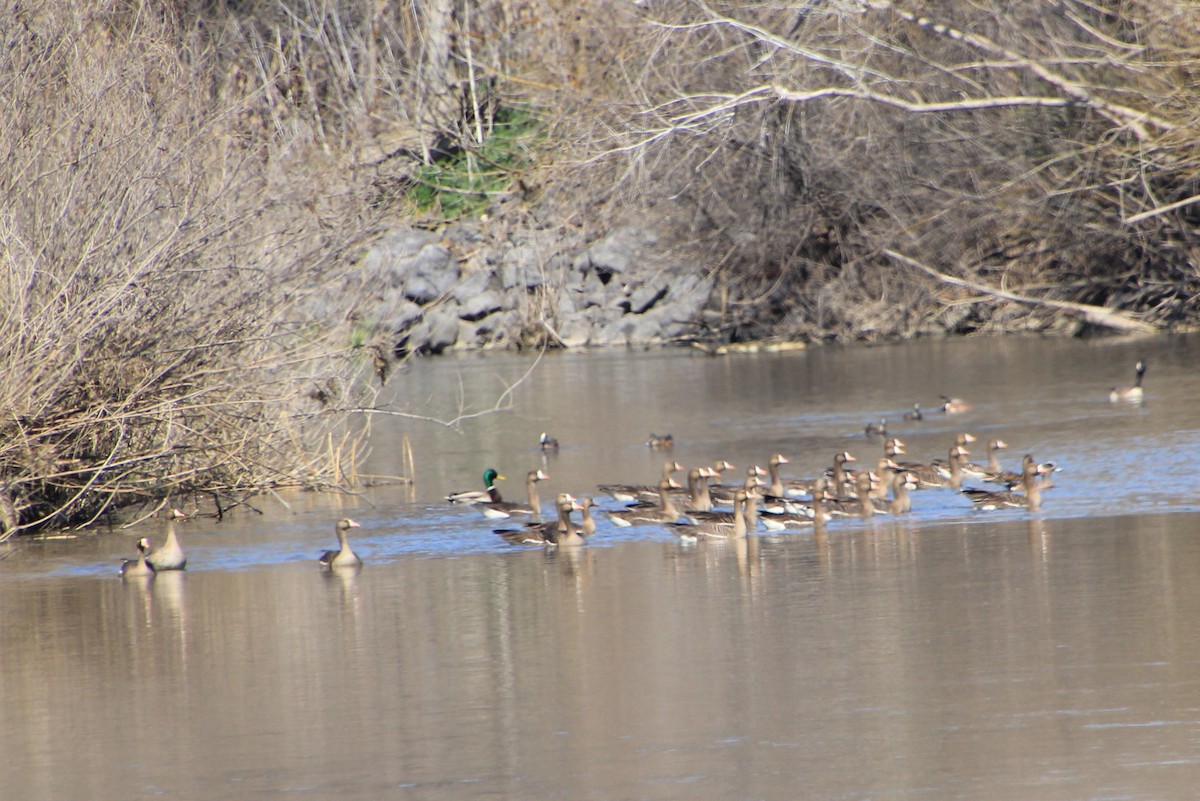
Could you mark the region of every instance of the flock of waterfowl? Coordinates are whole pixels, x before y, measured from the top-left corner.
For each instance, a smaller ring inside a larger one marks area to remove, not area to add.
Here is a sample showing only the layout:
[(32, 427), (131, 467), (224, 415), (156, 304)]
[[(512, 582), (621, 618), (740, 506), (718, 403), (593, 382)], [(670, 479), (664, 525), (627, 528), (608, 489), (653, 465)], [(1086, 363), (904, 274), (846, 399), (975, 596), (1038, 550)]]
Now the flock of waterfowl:
[[(597, 489), (623, 506), (604, 510), (605, 518), (614, 526), (660, 525), (684, 541), (740, 539), (757, 530), (819, 529), (836, 518), (870, 518), (876, 515), (903, 515), (912, 511), (911, 491), (948, 488), (970, 501), (977, 510), (1013, 509), (1039, 510), (1043, 492), (1053, 486), (1053, 473), (1060, 469), (1054, 462), (1039, 462), (1029, 453), (1023, 457), (1020, 472), (1003, 469), (998, 454), (1009, 446), (1001, 439), (988, 440), (986, 463), (971, 463), (969, 446), (977, 439), (967, 432), (959, 433), (942, 458), (923, 463), (904, 460), (905, 445), (898, 437), (888, 435), (886, 418), (865, 425), (866, 438), (882, 440), (882, 452), (872, 469), (856, 471), (846, 466), (857, 459), (845, 450), (834, 455), (831, 467), (815, 478), (786, 478), (781, 471), (790, 461), (780, 452), (768, 457), (765, 469), (757, 464), (748, 468), (742, 482), (723, 483), (719, 480), (735, 466), (724, 460), (687, 469), (672, 458), (665, 459), (660, 479), (654, 484), (600, 484)], [(492, 467), (483, 472), (483, 488), (451, 493), (445, 499), (452, 504), (470, 507), (495, 520), (526, 519), (522, 525), (494, 530), (508, 543), (556, 547), (579, 546), (597, 532), (597, 522), (591, 510), (598, 507), (593, 497), (559, 493), (555, 500), (553, 518), (545, 521), (537, 484), (550, 478), (542, 468), (527, 472), (525, 502), (505, 501), (496, 483), (505, 477)], [(126, 577), (153, 576), (157, 571), (186, 569), (186, 559), (174, 526), (183, 513), (173, 509), (168, 517), (165, 543), (155, 549), (144, 536), (137, 541), (137, 558), (123, 561), (119, 572)], [(363, 563), (348, 543), (347, 532), (360, 524), (345, 517), (335, 524), (339, 548), (322, 552), (317, 562), (326, 570), (358, 569)], [(1110, 389), (1109, 401), (1141, 403), (1146, 365), (1140, 360), (1135, 367), (1135, 383)], [(958, 414), (974, 409), (970, 401), (943, 395), (939, 413)], [(665, 452), (673, 450), (674, 436), (651, 433), (646, 447)], [(542, 432), (538, 447), (547, 454), (559, 451), (559, 440)], [(904, 419), (919, 422), (925, 415), (916, 403)], [(968, 481), (990, 484), (990, 489), (962, 486)], [(686, 475), (686, 486), (674, 479), (677, 473)]]
[[(886, 418), (866, 424), (865, 437), (882, 442), (882, 451), (871, 468), (855, 471), (847, 465), (858, 460), (848, 452), (838, 452), (822, 475), (809, 478), (787, 478), (781, 473), (790, 460), (782, 454), (773, 454), (763, 466), (750, 466), (742, 482), (721, 483), (734, 466), (723, 460), (687, 469), (672, 458), (665, 459), (660, 479), (654, 484), (601, 484), (596, 489), (623, 506), (604, 510), (603, 514), (613, 526), (661, 526), (685, 541), (742, 538), (757, 530), (818, 529), (837, 518), (870, 518), (876, 515), (903, 515), (913, 510), (911, 491), (949, 488), (980, 510), (1017, 509), (1037, 511), (1059, 468), (1054, 462), (1040, 462), (1026, 453), (1018, 471), (1007, 470), (1000, 464), (999, 454), (1009, 446), (999, 438), (986, 443), (986, 462), (970, 462), (973, 435), (960, 432), (941, 458), (925, 462), (907, 461), (904, 441), (888, 434)], [(446, 501), (475, 508), (491, 519), (527, 518), (523, 525), (495, 530), (506, 542), (554, 547), (581, 544), (596, 531), (594, 498), (561, 493), (555, 499), (553, 519), (543, 521), (538, 485), (549, 477), (539, 468), (526, 475), (526, 502), (505, 502), (496, 483), (504, 477), (490, 467), (484, 474), (484, 488), (449, 494)], [(1142, 401), (1145, 363), (1137, 362), (1134, 385), (1110, 389), (1110, 401)], [(975, 408), (966, 399), (942, 396), (939, 414), (962, 414)], [(674, 449), (673, 435), (650, 434), (646, 447), (665, 452)], [(541, 449), (557, 451), (558, 441), (543, 433), (540, 438)], [(909, 422), (925, 419), (919, 403), (903, 416)], [(675, 475), (686, 475), (686, 484), (679, 484)], [(571, 515), (581, 513), (579, 523)]]

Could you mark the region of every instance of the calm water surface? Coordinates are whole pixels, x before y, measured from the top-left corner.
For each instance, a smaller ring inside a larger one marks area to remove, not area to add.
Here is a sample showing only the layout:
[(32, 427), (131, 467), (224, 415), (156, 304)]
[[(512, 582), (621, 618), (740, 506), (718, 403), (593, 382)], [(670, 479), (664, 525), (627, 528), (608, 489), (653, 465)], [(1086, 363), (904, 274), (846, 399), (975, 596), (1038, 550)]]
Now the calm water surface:
[[(296, 495), (258, 499), (260, 512), (181, 526), (190, 570), (143, 582), (118, 579), (115, 568), (141, 534), (161, 537), (156, 527), (19, 543), (0, 565), (0, 799), (482, 798), (641, 799), (1191, 799), (1200, 769), (1200, 337), (1133, 341), (974, 340), (710, 358), (687, 351), (547, 355), (523, 380), (535, 356), (504, 355), (420, 361), (396, 377), (381, 400), (393, 412), (443, 419), (473, 414), (455, 428), (395, 415), (374, 418), (369, 474), (400, 474), (405, 436), (418, 462), (414, 486), (376, 486), (357, 497)], [(814, 476), (842, 449), (873, 463), (881, 447), (862, 428), (882, 415), (920, 461), (944, 455), (958, 430), (995, 438), (1009, 442), (1003, 461), (1014, 468), (1026, 451), (1064, 465), (1040, 512), (977, 512), (948, 489), (916, 493), (911, 516), (831, 523), (825, 533), (757, 534), (740, 543), (684, 545), (657, 527), (616, 529), (606, 522), (587, 547), (558, 553), (506, 545), (477, 512), (444, 504), (446, 491), (478, 487), (489, 465), (506, 474), (505, 496), (521, 499), (524, 472), (542, 466), (551, 476), (541, 495), (588, 492), (599, 481), (654, 481), (663, 458), (642, 444), (650, 431), (675, 434), (675, 458), (689, 466), (726, 458), (741, 470), (779, 450), (791, 458), (788, 476)], [(353, 542), (368, 564), (358, 575), (323, 576), (314, 556), (333, 543), (333, 520), (350, 513), (363, 525)], [(976, 411), (906, 424), (900, 416), (915, 401), (932, 408), (942, 393), (972, 398)], [(1138, 357), (1149, 361), (1145, 405), (1109, 404), (1108, 387), (1130, 381)], [(535, 443), (544, 429), (561, 439), (561, 452), (543, 458)], [(487, 412), (510, 386), (502, 411)]]

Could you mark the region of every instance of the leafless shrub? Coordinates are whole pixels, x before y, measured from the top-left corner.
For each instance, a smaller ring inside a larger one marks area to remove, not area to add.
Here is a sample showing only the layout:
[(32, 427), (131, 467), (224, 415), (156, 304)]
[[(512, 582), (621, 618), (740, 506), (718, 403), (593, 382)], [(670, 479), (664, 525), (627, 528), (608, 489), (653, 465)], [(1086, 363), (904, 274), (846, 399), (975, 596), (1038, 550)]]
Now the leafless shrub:
[(51, 3), (35, 11), (14, 11), (5, 32), (0, 91), (11, 101), (0, 124), (0, 198), (0, 289), (5, 310), (0, 322), (0, 520), (2, 536), (37, 527), (83, 524), (120, 505), (201, 491), (223, 504), (271, 486), (345, 484), (347, 474), (319, 455), (324, 436), (342, 421), (334, 415), (298, 416), (341, 404), (361, 360), (347, 358), (350, 330), (324, 330), (290, 315), (294, 302), (313, 293), (353, 240), (325, 230), (312, 196), (279, 178), (290, 140), (256, 141), (247, 126), (259, 90), (217, 100), (211, 91), (219, 61), (195, 32), (142, 7), (136, 17), (122, 4), (96, 10)]
[[(625, 94), (640, 101), (622, 119), (625, 134), (607, 142), (607, 153), (622, 165), (626, 197), (672, 198), (676, 219), (704, 253), (719, 253), (742, 297), (756, 298), (759, 309), (814, 336), (906, 335), (918, 326), (891, 308), (896, 297), (920, 300), (919, 313), (928, 320), (944, 304), (982, 295), (939, 287), (883, 254), (892, 249), (929, 264), (945, 275), (970, 277), (978, 286), (1017, 289), (1069, 302), (1139, 310), (1150, 321), (1169, 323), (1196, 316), (1199, 285), (1193, 232), (1200, 207), (1194, 139), (1200, 123), (1194, 90), (1200, 37), (1191, 4), (1065, 2), (1058, 5), (926, 2), (915, 11), (910, 4), (848, 1), (818, 4), (648, 3), (641, 51), (650, 55), (630, 77)], [(947, 331), (986, 329), (997, 303), (986, 300), (948, 314)], [(1045, 309), (1027, 305), (1027, 314), (1045, 317)]]

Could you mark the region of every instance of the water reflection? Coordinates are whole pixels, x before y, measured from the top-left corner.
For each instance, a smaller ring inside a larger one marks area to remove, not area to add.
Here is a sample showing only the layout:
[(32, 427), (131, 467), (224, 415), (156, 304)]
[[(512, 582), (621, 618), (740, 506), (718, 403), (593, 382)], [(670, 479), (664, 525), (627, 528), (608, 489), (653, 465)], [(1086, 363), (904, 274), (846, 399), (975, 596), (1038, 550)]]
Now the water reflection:
[[(27, 542), (0, 563), (0, 780), (5, 797), (125, 799), (153, 794), (216, 798), (297, 793), (315, 797), (662, 798), (793, 797), (921, 799), (1182, 798), (1193, 794), (1200, 702), (1194, 667), (1200, 659), (1200, 547), (1195, 487), (1200, 388), (1194, 343), (1166, 340), (1136, 348), (1156, 365), (1149, 401), (1140, 407), (1108, 404), (1106, 367), (1129, 361), (1123, 345), (992, 343), (826, 351), (739, 360), (672, 354), (605, 354), (596, 360), (547, 359), (510, 416), (469, 422), (460, 432), (377, 428), (374, 473), (395, 474), (401, 436), (410, 436), (419, 469), (413, 487), (376, 487), (357, 499), (296, 495), (262, 515), (188, 523), (189, 569), (134, 583), (115, 574), (128, 537)], [(602, 528), (583, 548), (508, 547), (479, 512), (443, 503), (446, 489), (474, 484), (489, 463), (512, 475), (542, 466), (551, 491), (591, 492), (598, 482), (656, 480), (663, 456), (644, 447), (647, 431), (673, 430), (676, 459), (693, 466), (726, 457), (741, 468), (786, 450), (797, 475), (814, 475), (847, 447), (871, 462), (862, 424), (883, 414), (891, 421), (936, 390), (975, 396), (974, 413), (910, 423), (904, 437), (917, 457), (939, 455), (960, 429), (997, 437), (1065, 465), (1041, 512), (976, 512), (949, 490), (921, 491), (910, 515), (834, 522), (814, 529), (687, 544), (656, 527)], [(426, 398), (463, 383), (468, 403), (482, 403), (490, 380), (523, 362), (505, 359), (417, 364), (397, 386)], [(321, 573), (315, 556), (330, 545), (333, 521), (348, 515), (361, 522), (353, 544), (367, 564), (359, 571)], [(1147, 464), (1166, 466), (1181, 482), (1170, 491), (1136, 478)], [(557, 453), (536, 446), (543, 429), (562, 439)]]

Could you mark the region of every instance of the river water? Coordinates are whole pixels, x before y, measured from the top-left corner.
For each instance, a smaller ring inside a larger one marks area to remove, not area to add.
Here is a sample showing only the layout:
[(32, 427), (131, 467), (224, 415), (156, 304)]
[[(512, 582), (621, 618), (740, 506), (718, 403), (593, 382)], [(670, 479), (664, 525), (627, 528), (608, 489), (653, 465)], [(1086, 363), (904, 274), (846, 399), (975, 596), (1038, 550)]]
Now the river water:
[[(380, 483), (355, 496), (296, 494), (256, 499), (257, 510), (181, 525), (190, 568), (146, 581), (121, 580), (115, 570), (138, 536), (162, 537), (157, 526), (18, 543), (0, 566), (0, 799), (487, 798), (636, 799), (1194, 799), (1200, 754), (1200, 337), (1145, 340), (986, 339), (709, 357), (689, 350), (452, 357), (416, 362), (392, 380), (373, 419), (368, 474), (401, 474), (405, 438), (417, 463), (412, 487)], [(603, 481), (654, 482), (664, 457), (643, 444), (650, 432), (674, 434), (673, 458), (690, 467), (723, 458), (743, 469), (782, 451), (788, 476), (815, 476), (843, 449), (871, 463), (882, 449), (862, 428), (882, 416), (916, 461), (942, 457), (960, 430), (979, 437), (1009, 443), (1001, 461), (1014, 469), (1025, 452), (1062, 465), (1040, 511), (978, 512), (950, 489), (915, 492), (910, 516), (832, 522), (823, 533), (754, 534), (742, 542), (685, 544), (659, 527), (616, 528), (603, 519), (588, 545), (559, 552), (507, 545), (478, 512), (444, 503), (446, 491), (479, 487), (484, 468), (498, 468), (506, 498), (521, 499), (525, 471), (544, 468), (543, 503), (562, 490), (584, 495)], [(323, 575), (314, 557), (334, 543), (333, 522), (348, 514), (361, 524), (352, 541), (367, 565), (357, 575)], [(1109, 387), (1131, 381), (1139, 357), (1149, 362), (1145, 404), (1109, 403)], [(942, 393), (972, 399), (970, 413), (901, 420), (914, 401), (932, 410)], [(543, 429), (561, 440), (559, 452), (544, 456), (535, 445)]]

